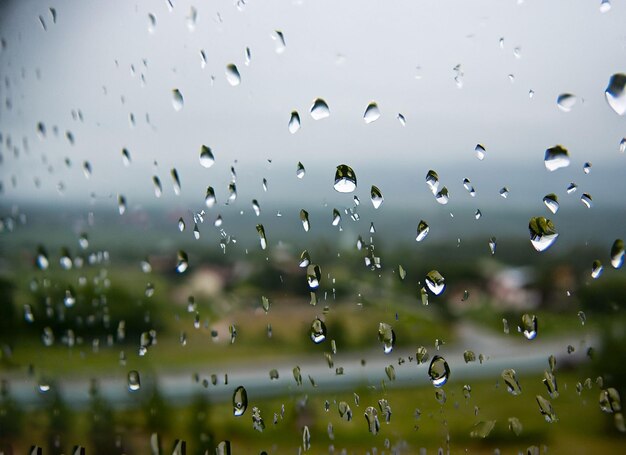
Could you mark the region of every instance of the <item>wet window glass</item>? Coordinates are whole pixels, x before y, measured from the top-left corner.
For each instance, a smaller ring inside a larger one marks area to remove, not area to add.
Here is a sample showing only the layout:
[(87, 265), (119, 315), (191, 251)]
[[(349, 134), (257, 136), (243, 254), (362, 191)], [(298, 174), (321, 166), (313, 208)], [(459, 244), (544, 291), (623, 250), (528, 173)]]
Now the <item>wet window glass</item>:
[(185, 0), (45, 2), (6, 0), (0, 4), (0, 453), (102, 454), (463, 453), (622, 453), (626, 444), (622, 400), (626, 393), (626, 278), (623, 267), (626, 232), (626, 65), (625, 4), (609, 1), (358, 2), (228, 0), (204, 3)]

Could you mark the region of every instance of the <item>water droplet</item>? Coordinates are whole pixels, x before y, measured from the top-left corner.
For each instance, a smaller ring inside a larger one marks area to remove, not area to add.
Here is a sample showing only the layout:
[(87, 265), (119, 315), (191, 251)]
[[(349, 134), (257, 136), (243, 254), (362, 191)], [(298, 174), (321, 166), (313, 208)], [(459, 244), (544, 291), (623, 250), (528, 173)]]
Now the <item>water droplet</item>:
[(249, 66), (251, 61), (251, 51), (249, 47), (247, 47), (245, 48), (244, 57), (244, 64), (247, 66)]
[(427, 223), (423, 220), (421, 220), (417, 226), (417, 230), (416, 241), (420, 242), (425, 239), (429, 232), (430, 228)]
[(342, 165), (337, 166), (334, 183), (334, 188), (337, 192), (344, 193), (348, 193), (352, 192), (356, 189), (357, 185), (357, 181), (356, 176), (352, 168), (344, 164), (340, 164)]
[(139, 372), (135, 370), (131, 370), (128, 374), (128, 389), (131, 391), (136, 391), (140, 389), (140, 377)]
[(502, 371), (501, 376), (505, 383), (508, 392), (515, 396), (520, 395), (522, 391), (514, 369), (506, 369)]
[(556, 422), (558, 420), (556, 416), (555, 412), (550, 402), (546, 399), (538, 395), (537, 394), (536, 399), (540, 409), (540, 413), (544, 416), (546, 421), (550, 423)]
[(626, 112), (626, 74), (618, 73), (611, 76), (607, 87), (605, 90), (605, 96), (608, 103), (615, 113), (619, 115), (624, 115)]
[(236, 200), (237, 196), (237, 190), (235, 181), (231, 181), (228, 186), (228, 190), (229, 194), (228, 199), (228, 203), (232, 203)]
[(424, 363), (429, 359), (429, 355), (427, 349), (423, 346), (419, 346), (416, 351), (415, 358), (416, 362), (418, 365)]
[(380, 424), (378, 418), (378, 412), (374, 407), (370, 406), (365, 409), (365, 415), (364, 413), (368, 426), (369, 433), (376, 434), (380, 431)]
[(296, 112), (295, 110), (291, 112), (290, 118), (288, 124), (288, 129), (291, 134), (294, 134), (300, 129), (301, 125), (300, 117), (297, 111)]
[(177, 89), (173, 89), (172, 92), (172, 104), (175, 111), (179, 111), (183, 108), (184, 104), (184, 101), (182, 93)]
[(495, 255), (496, 249), (496, 239), (495, 237), (491, 237), (489, 241), (489, 246), (491, 254), (491, 255)]
[(600, 408), (603, 412), (608, 413), (614, 413), (621, 412), (621, 401), (619, 393), (616, 389), (611, 387), (606, 389), (601, 390), (599, 398), (599, 402)]
[(564, 112), (570, 112), (571, 110), (577, 102), (577, 98), (575, 95), (568, 93), (562, 93), (557, 98), (557, 105), (560, 110)]
[(371, 200), (373, 205), (375, 209), (377, 209), (381, 206), (384, 201), (384, 198), (381, 192), (378, 187), (372, 185), (370, 195), (371, 193)]
[(154, 175), (152, 179), (154, 188), (154, 191), (155, 197), (160, 198), (162, 195), (162, 185), (160, 180), (158, 176)]
[(319, 266), (314, 264), (307, 265), (307, 283), (310, 289), (313, 290), (318, 288), (320, 284), (321, 276), (321, 270)]
[(475, 424), (470, 432), (470, 437), (475, 438), (486, 438), (491, 432), (495, 426), (497, 420), (491, 420), (487, 421), (481, 421)]
[(127, 206), (126, 200), (125, 196), (121, 195), (119, 195), (118, 198), (118, 210), (120, 215), (122, 215), (125, 213)]
[(569, 184), (566, 190), (567, 194), (571, 194), (575, 192), (577, 190), (578, 186), (574, 183), (573, 182)]
[(439, 184), (439, 178), (437, 172), (433, 170), (429, 170), (427, 173), (425, 180), (434, 196), (437, 192)]
[(334, 207), (332, 214), (332, 226), (338, 226), (341, 220), (341, 216), (339, 211), (335, 208)]
[(474, 362), (476, 361), (476, 356), (474, 352), (470, 350), (466, 350), (463, 354), (463, 356), (465, 363)]
[(535, 91), (531, 89), (530, 89), (528, 93), (529, 97), (529, 99), (532, 99), (534, 97)]
[(509, 191), (507, 187), (504, 187), (500, 189), (499, 194), (502, 197), (506, 199), (507, 197), (508, 199)]
[(622, 138), (619, 144), (619, 149), (620, 153), (625, 153), (626, 151), (626, 138)]
[(315, 318), (311, 324), (310, 335), (311, 340), (315, 343), (318, 344), (324, 341), (326, 338), (327, 331), (325, 323), (318, 318)]
[(398, 113), (397, 118), (400, 123), (403, 127), (406, 126), (406, 120), (404, 115), (400, 113)]
[(378, 330), (378, 337), (379, 341), (383, 343), (383, 349), (385, 354), (389, 354), (393, 349), (395, 345), (396, 339), (395, 333), (390, 325), (386, 323), (380, 322)]
[[(231, 445), (230, 441), (226, 440), (224, 440), (219, 443), (216, 448), (216, 455), (231, 455)], [(157, 451), (153, 451), (153, 453), (160, 453), (158, 450)]]
[(296, 173), (297, 178), (301, 179), (304, 178), (306, 171), (302, 163), (298, 161)]
[(213, 188), (214, 187), (209, 186), (206, 191), (205, 200), (205, 204), (208, 208), (212, 208), (216, 203), (216, 199), (215, 192)]
[(435, 194), (435, 198), (438, 203), (444, 205), (446, 205), (449, 201), (449, 194), (448, 189), (444, 186), (441, 190)]
[(463, 184), (464, 188), (468, 191), (471, 197), (475, 197), (475, 190), (470, 181), (468, 178), (464, 178), (463, 180)]
[(543, 217), (534, 217), (529, 220), (530, 242), (537, 251), (542, 252), (549, 248), (558, 239), (558, 234), (552, 221)]
[(180, 232), (183, 232), (185, 229), (185, 223), (182, 217), (180, 217), (178, 221), (178, 228)]
[(601, 261), (599, 260), (594, 260), (592, 264), (591, 278), (596, 279), (600, 277), (603, 271), (603, 267)]
[(434, 295), (440, 295), (444, 292), (445, 288), (445, 280), (443, 276), (436, 270), (432, 270), (425, 276), (425, 281), (428, 288)]
[(330, 111), (326, 101), (320, 98), (314, 99), (314, 101), (310, 109), (310, 114), (314, 120), (320, 120), (329, 117)]
[(267, 242), (264, 227), (262, 224), (256, 224), (256, 229), (259, 235), (260, 243), (262, 249), (265, 250), (267, 247)]
[(585, 162), (583, 166), (583, 171), (585, 174), (589, 174), (591, 170), (592, 164), (589, 162)]
[(475, 212), (474, 216), (476, 220), (479, 220), (482, 216), (482, 211), (481, 213), (480, 209), (477, 209)]
[(621, 268), (624, 262), (625, 252), (624, 241), (621, 239), (616, 239), (613, 244), (610, 251), (611, 263), (613, 268), (617, 269)]
[(286, 45), (284, 35), (282, 31), (276, 30), (275, 30), (272, 35), (271, 34), (272, 38), (275, 42), (275, 51), (277, 54), (281, 54), (285, 51), (286, 47)]
[(231, 63), (227, 65), (225, 71), (226, 79), (231, 86), (236, 86), (240, 84), (241, 82), (241, 78), (240, 74), (236, 65)]
[(301, 209), (300, 214), (300, 219), (302, 223), (304, 231), (308, 232), (310, 228), (309, 215), (307, 211), (303, 209)]
[(521, 320), (521, 325), (519, 329), (523, 334), (526, 339), (531, 340), (535, 339), (537, 335), (538, 331), (538, 323), (537, 319), (535, 315), (527, 314), (523, 314)]
[(367, 124), (371, 123), (377, 120), (380, 116), (380, 112), (378, 106), (376, 102), (371, 102), (366, 108), (366, 109), (363, 116), (364, 122)]
[(474, 150), (477, 158), (482, 161), (485, 157), (486, 151), (485, 147), (481, 144), (480, 143), (476, 145)]
[(310, 264), (311, 260), (310, 256), (307, 250), (304, 250), (301, 254), (300, 258), (299, 267), (302, 268), (306, 267)]
[(348, 403), (344, 401), (340, 401), (338, 404), (338, 411), (340, 418), (341, 418), (347, 421), (351, 421), (352, 419), (352, 411)]
[(602, 0), (600, 5), (599, 9), (601, 13), (605, 13), (611, 10), (611, 5), (610, 0)]
[(201, 146), (201, 147), (199, 159), (201, 165), (206, 168), (210, 168), (214, 164), (215, 160), (214, 156), (211, 150), (208, 146), (204, 145)]
[(541, 380), (546, 387), (549, 395), (552, 399), (558, 398), (559, 394), (558, 389), (556, 378), (551, 371), (545, 369), (544, 374), (544, 378)]
[(252, 202), (252, 206), (256, 216), (260, 216), (260, 207), (258, 201), (255, 199), (253, 199)]
[(311, 439), (310, 432), (308, 426), (305, 425), (303, 429), (302, 438), (302, 447), (305, 452), (309, 450), (311, 446)]
[(583, 193), (580, 198), (581, 202), (588, 208), (591, 208), (593, 204), (592, 203), (592, 199), (591, 195), (587, 193)]
[(543, 201), (546, 207), (554, 214), (558, 211), (559, 207), (558, 199), (556, 195), (557, 194), (551, 193), (545, 196), (544, 195)]
[(123, 164), (126, 168), (127, 167), (129, 166), (131, 162), (131, 158), (130, 153), (128, 150), (129, 149), (124, 148), (122, 151), (122, 158)]
[(182, 250), (179, 250), (177, 254), (177, 262), (176, 269), (177, 273), (184, 273), (187, 269), (189, 264), (188, 263), (188, 256), (186, 252)]
[(253, 428), (257, 431), (261, 432), (265, 429), (265, 425), (262, 417), (260, 409), (257, 407), (253, 407), (252, 410), (252, 414)]
[(248, 403), (247, 393), (246, 389), (242, 386), (238, 386), (234, 391), (232, 400), (233, 402), (233, 412), (234, 416), (238, 417), (243, 415), (247, 409)]
[(549, 148), (545, 151), (544, 163), (546, 168), (550, 171), (554, 171), (558, 169), (568, 167), (570, 163), (570, 159), (568, 151), (560, 145), (556, 145), (555, 147)]
[(37, 254), (36, 258), (35, 263), (38, 269), (42, 270), (46, 270), (49, 266), (49, 263), (48, 254), (44, 247), (40, 245), (37, 249)]
[(448, 364), (442, 356), (435, 355), (431, 362), (428, 370), (428, 374), (432, 383), (436, 387), (441, 387), (446, 384), (449, 378), (450, 374), (450, 370)]
[(428, 293), (425, 287), (421, 287), (419, 291), (420, 295), (420, 299), (423, 306), (428, 306), (429, 303), (428, 298)]

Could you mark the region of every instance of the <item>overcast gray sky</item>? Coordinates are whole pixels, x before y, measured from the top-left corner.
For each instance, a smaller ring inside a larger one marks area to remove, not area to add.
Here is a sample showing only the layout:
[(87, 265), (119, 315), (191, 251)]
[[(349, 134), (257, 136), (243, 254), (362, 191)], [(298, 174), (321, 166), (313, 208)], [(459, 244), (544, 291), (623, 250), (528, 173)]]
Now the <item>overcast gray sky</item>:
[[(572, 182), (593, 196), (595, 204), (623, 206), (624, 183), (625, 155), (619, 153), (619, 142), (626, 134), (625, 119), (612, 112), (603, 95), (611, 74), (626, 71), (626, 6), (616, 0), (611, 10), (602, 14), (599, 0), (519, 1), (250, 1), (238, 8), (235, 1), (197, 2), (174, 0), (171, 11), (166, 1), (33, 1), (5, 1), (0, 11), (0, 34), (7, 44), (0, 54), (1, 89), (0, 130), (3, 134), (1, 176), (4, 188), (3, 201), (88, 202), (90, 193), (96, 193), (96, 204), (115, 207), (117, 194), (125, 194), (130, 204), (185, 205), (201, 209), (207, 184), (215, 187), (219, 204), (226, 201), (231, 165), (235, 164), (241, 207), (249, 211), (249, 201), (349, 205), (351, 197), (332, 191), (335, 166), (344, 162), (354, 167), (359, 181), (358, 196), (367, 200), (372, 183), (382, 188), (386, 206), (438, 207), (423, 180), (428, 169), (436, 169), (452, 196), (448, 208), (461, 205), (518, 204), (542, 208), (541, 197), (551, 191), (566, 199), (565, 187)], [(570, 150), (571, 167), (548, 173), (543, 164), (544, 151), (557, 143)], [(308, 113), (313, 100), (321, 96), (330, 106), (331, 117), (315, 122)], [(198, 159), (201, 144), (212, 147), (217, 163), (210, 169), (201, 168)], [(377, 101), (382, 115), (378, 121), (365, 125), (362, 116), (369, 101)], [(574, 93), (578, 100), (569, 113), (557, 109), (556, 99), (560, 93)], [(241, 84), (233, 87), (226, 81), (225, 66), (234, 62), (241, 74)], [(299, 111), (303, 127), (293, 136), (286, 127), (292, 110)], [(169, 172), (175, 166), (182, 180), (182, 196), (174, 196)], [(151, 177), (157, 174), (164, 185), (163, 199), (155, 200)], [(184, 95), (184, 108), (176, 112), (171, 104), (174, 87)], [(472, 200), (462, 187), (461, 178), (470, 177), (478, 192)], [(273, 31), (283, 31), (286, 50), (277, 54)], [(473, 153), (476, 142), (486, 145), (486, 158), (480, 162)], [(132, 166), (124, 168), (120, 152), (126, 146), (132, 155)], [(35, 129), (40, 120), (47, 126), (47, 138), (40, 140)], [(88, 180), (83, 176), (82, 161), (90, 162), (94, 175)], [(456, 86), (454, 66), (461, 64), (463, 88)], [(301, 181), (294, 174), (299, 160), (308, 171)], [(506, 184), (512, 193), (506, 202), (497, 193)], [(72, 109), (81, 109), (85, 122), (72, 120)], [(189, 25), (192, 4), (198, 11), (193, 31)], [(586, 160), (594, 164), (588, 176), (581, 169)], [(75, 136), (75, 145), (70, 145), (64, 134), (67, 129)], [(153, 32), (149, 31), (149, 13), (157, 18)], [(245, 47), (251, 50), (251, 64), (245, 65)], [(201, 67), (200, 50), (206, 52), (207, 66)], [(261, 179), (268, 178), (269, 192), (263, 193)], [(398, 112), (406, 117), (406, 127), (397, 120)], [(136, 127), (130, 127), (129, 113), (136, 117)], [(51, 134), (54, 124), (59, 127), (59, 138)], [(56, 24), (47, 8), (56, 8)], [(60, 181), (66, 188), (62, 195), (56, 190)], [(17, 157), (10, 144), (21, 150)], [(42, 181), (38, 190), (33, 179)]]

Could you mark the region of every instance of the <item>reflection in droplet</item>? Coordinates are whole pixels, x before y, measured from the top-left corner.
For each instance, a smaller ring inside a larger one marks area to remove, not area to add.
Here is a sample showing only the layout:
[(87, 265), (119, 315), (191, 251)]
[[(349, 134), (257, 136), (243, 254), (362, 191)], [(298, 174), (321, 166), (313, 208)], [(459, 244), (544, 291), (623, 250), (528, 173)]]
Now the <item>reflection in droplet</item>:
[(585, 162), (583, 166), (583, 171), (585, 174), (589, 174), (591, 171), (592, 164), (589, 162)]
[(363, 116), (364, 122), (367, 124), (371, 123), (377, 120), (380, 116), (380, 112), (378, 106), (376, 102), (371, 102), (366, 108), (366, 109)]
[(499, 190), (499, 195), (504, 198), (508, 198), (509, 192), (508, 188), (506, 187), (504, 187)]
[(314, 120), (320, 120), (329, 117), (330, 111), (328, 105), (325, 100), (321, 99), (322, 98), (318, 98), (314, 100), (314, 101), (310, 109), (310, 114)]
[(378, 337), (379, 341), (383, 343), (383, 349), (385, 354), (389, 354), (393, 349), (395, 345), (396, 339), (395, 333), (390, 325), (386, 323), (380, 322), (378, 330)]
[(154, 175), (152, 179), (153, 181), (154, 191), (155, 197), (160, 198), (162, 195), (162, 185), (160, 180), (158, 176)]
[(406, 120), (404, 115), (400, 113), (398, 113), (397, 118), (400, 123), (402, 126), (406, 126)]
[(183, 108), (184, 104), (184, 101), (182, 93), (177, 89), (173, 89), (172, 92), (172, 104), (175, 111), (179, 111)]
[(180, 232), (182, 232), (184, 231), (186, 226), (183, 218), (181, 216), (178, 221), (178, 228)]
[(514, 369), (506, 369), (502, 371), (501, 376), (505, 383), (508, 392), (514, 396), (519, 395), (523, 392), (522, 391)]
[(228, 83), (232, 86), (236, 86), (240, 84), (241, 82), (241, 77), (238, 69), (236, 65), (231, 63), (226, 66), (225, 73), (226, 78)]
[(530, 242), (537, 251), (542, 252), (549, 248), (558, 239), (558, 234), (552, 221), (543, 217), (532, 217), (529, 222)]
[(544, 195), (543, 201), (546, 207), (554, 214), (558, 211), (559, 207), (559, 203), (556, 194), (552, 193), (549, 194), (545, 196)]
[(570, 163), (570, 159), (569, 155), (568, 150), (560, 145), (556, 145), (556, 146), (549, 148), (545, 151), (544, 162), (546, 168), (550, 171), (554, 171), (558, 169), (568, 167)]
[(611, 76), (607, 87), (605, 90), (605, 96), (608, 103), (615, 113), (619, 115), (624, 115), (626, 112), (626, 74), (618, 73)]
[(315, 318), (311, 324), (310, 333), (310, 337), (313, 342), (317, 344), (323, 342), (326, 338), (327, 331), (325, 323), (318, 318)]
[(214, 165), (215, 159), (211, 149), (205, 145), (202, 145), (201, 148), (199, 160), (201, 165), (206, 168), (209, 168)]
[(416, 242), (420, 242), (425, 239), (429, 232), (430, 228), (427, 223), (423, 220), (421, 220), (418, 225), (417, 229)]
[(560, 110), (564, 112), (570, 112), (571, 110), (577, 102), (577, 98), (575, 95), (568, 93), (562, 93), (557, 98), (557, 105)]
[(292, 111), (290, 117), (288, 124), (288, 129), (291, 134), (294, 134), (300, 129), (301, 125), (300, 117), (297, 111)]
[(140, 379), (139, 372), (135, 370), (131, 370), (128, 374), (128, 389), (131, 391), (136, 391), (140, 389)]
[(450, 370), (448, 364), (442, 356), (435, 355), (431, 362), (428, 370), (428, 374), (432, 383), (436, 387), (441, 387), (446, 384), (449, 378), (450, 374)]
[(352, 168), (344, 164), (340, 164), (342, 165), (337, 166), (334, 183), (334, 189), (341, 193), (348, 193), (352, 192), (356, 189), (357, 185), (357, 181), (356, 176)]
[(436, 270), (432, 270), (425, 276), (425, 281), (428, 288), (434, 295), (440, 295), (444, 292), (445, 288), (445, 280), (443, 276)]
[(571, 182), (566, 189), (567, 194), (571, 194), (575, 192), (576, 191), (578, 187), (576, 183), (572, 182)]
[(377, 209), (381, 206), (384, 201), (383, 195), (377, 186), (372, 185), (370, 194), (372, 203), (375, 209)]
[(624, 241), (621, 239), (616, 239), (613, 244), (610, 251), (611, 263), (613, 268), (617, 269), (621, 268), (624, 262), (625, 254), (625, 250)]

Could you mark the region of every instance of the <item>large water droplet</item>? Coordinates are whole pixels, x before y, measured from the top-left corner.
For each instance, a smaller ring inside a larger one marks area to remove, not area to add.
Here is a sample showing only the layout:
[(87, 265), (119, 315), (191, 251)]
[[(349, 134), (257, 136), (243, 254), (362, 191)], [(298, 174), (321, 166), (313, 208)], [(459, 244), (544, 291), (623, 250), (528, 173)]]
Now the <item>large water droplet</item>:
[(505, 383), (508, 392), (515, 396), (521, 394), (522, 392), (519, 382), (516, 375), (516, 371), (513, 369), (506, 369), (502, 371), (501, 376)]
[(546, 421), (550, 423), (556, 422), (558, 420), (556, 416), (555, 412), (550, 402), (546, 399), (538, 395), (537, 394), (536, 399), (540, 409), (540, 413), (544, 416)]
[(450, 374), (450, 370), (448, 364), (442, 356), (435, 355), (431, 362), (428, 370), (428, 374), (432, 383), (436, 387), (441, 387), (446, 384), (449, 378)]
[(214, 164), (215, 160), (214, 156), (211, 150), (208, 146), (204, 145), (201, 146), (201, 147), (199, 159), (201, 165), (206, 168), (210, 168)]
[(131, 370), (128, 374), (128, 389), (131, 391), (136, 391), (140, 389), (140, 377), (139, 372), (135, 370)]
[(533, 314), (523, 314), (521, 320), (521, 324), (519, 329), (522, 333), (526, 339), (531, 340), (535, 339), (538, 333), (538, 322), (536, 316)]
[(558, 199), (556, 194), (552, 193), (549, 194), (545, 196), (544, 195), (543, 201), (546, 207), (554, 214), (558, 211), (559, 207), (559, 204)]
[(617, 269), (621, 268), (624, 262), (625, 254), (625, 250), (624, 241), (621, 239), (616, 239), (613, 244), (610, 251), (611, 263), (614, 268)]
[(184, 101), (182, 93), (177, 89), (173, 89), (172, 92), (172, 104), (175, 111), (179, 111), (183, 108), (184, 104)]
[(378, 209), (382, 204), (384, 200), (383, 196), (381, 192), (378, 187), (372, 185), (370, 194), (372, 203), (375, 209)]
[(417, 230), (416, 241), (420, 242), (425, 239), (429, 232), (430, 228), (427, 223), (423, 220), (421, 220), (417, 226)]
[(618, 73), (611, 76), (609, 83), (605, 91), (605, 97), (610, 107), (619, 115), (624, 115), (626, 112), (626, 74)]
[(241, 82), (241, 78), (240, 74), (236, 65), (231, 63), (226, 66), (225, 72), (226, 78), (228, 82), (231, 86), (236, 86), (240, 84)]
[(337, 166), (334, 183), (334, 189), (341, 193), (348, 193), (352, 192), (356, 189), (357, 185), (357, 179), (355, 174), (353, 170), (349, 165), (342, 164)]
[(314, 120), (318, 120), (326, 118), (330, 116), (330, 111), (326, 101), (320, 98), (314, 99), (314, 101), (310, 109), (310, 114)]
[(550, 171), (554, 171), (560, 168), (564, 168), (569, 166), (570, 162), (569, 154), (567, 150), (560, 145), (556, 145), (555, 147), (549, 148), (545, 151), (544, 163), (546, 168)]
[(380, 424), (378, 418), (378, 412), (374, 407), (370, 406), (365, 409), (365, 416), (368, 426), (369, 433), (376, 434), (380, 431)]
[(445, 280), (443, 276), (436, 270), (432, 270), (425, 276), (425, 281), (428, 288), (434, 295), (439, 295), (443, 293), (445, 289)]
[(570, 112), (571, 110), (577, 102), (577, 98), (575, 95), (568, 93), (562, 93), (557, 98), (557, 105), (560, 110), (564, 112)]
[(248, 403), (247, 393), (246, 389), (242, 386), (238, 386), (234, 391), (232, 400), (233, 402), (233, 412), (234, 416), (238, 417), (243, 415), (247, 409)]
[(389, 354), (393, 349), (395, 345), (396, 339), (395, 333), (390, 325), (386, 323), (380, 322), (378, 330), (378, 337), (379, 341), (383, 343), (383, 349), (385, 354)]
[(288, 129), (291, 134), (294, 134), (300, 129), (301, 125), (300, 117), (297, 111), (292, 111), (290, 117), (288, 124)]
[(364, 122), (367, 124), (371, 123), (377, 120), (380, 116), (380, 112), (378, 106), (376, 102), (371, 102), (366, 108), (366, 109), (363, 116)]
[(324, 341), (326, 337), (327, 331), (325, 323), (318, 318), (315, 318), (311, 324), (310, 333), (310, 338), (314, 343), (318, 344)]
[(537, 251), (542, 252), (549, 248), (558, 239), (558, 234), (552, 221), (543, 217), (532, 217), (529, 222), (530, 242)]

